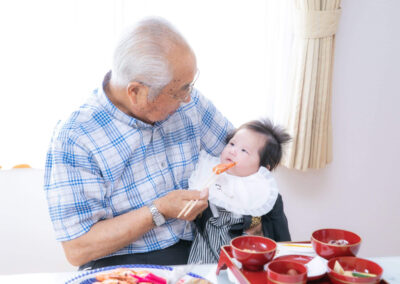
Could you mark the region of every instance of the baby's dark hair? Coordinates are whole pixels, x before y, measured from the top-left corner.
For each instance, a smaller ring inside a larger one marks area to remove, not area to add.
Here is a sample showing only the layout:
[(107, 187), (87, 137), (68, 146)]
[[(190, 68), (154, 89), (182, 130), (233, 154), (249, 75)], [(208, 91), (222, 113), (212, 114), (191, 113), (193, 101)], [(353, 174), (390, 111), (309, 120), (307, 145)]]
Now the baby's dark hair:
[(264, 119), (258, 120), (251, 121), (240, 126), (240, 127), (229, 134), (226, 139), (227, 144), (240, 129), (247, 129), (263, 134), (267, 137), (265, 144), (261, 149), (259, 153), (260, 157), (260, 166), (265, 166), (271, 171), (278, 166), (281, 160), (283, 152), (282, 147), (283, 145), (291, 140), (291, 138), (281, 126), (275, 125), (268, 119)]

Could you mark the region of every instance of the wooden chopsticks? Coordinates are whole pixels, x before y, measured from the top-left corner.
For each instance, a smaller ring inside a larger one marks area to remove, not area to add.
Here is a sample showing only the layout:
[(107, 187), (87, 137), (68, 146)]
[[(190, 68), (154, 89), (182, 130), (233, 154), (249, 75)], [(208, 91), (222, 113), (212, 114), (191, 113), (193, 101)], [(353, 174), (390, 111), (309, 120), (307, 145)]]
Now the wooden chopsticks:
[[(187, 216), (194, 207), (197, 204), (198, 200), (190, 200), (183, 208), (178, 215), (177, 218), (181, 217), (183, 213), (184, 218), (186, 216)], [(205, 185), (205, 186), (201, 187), (204, 189), (207, 188), (214, 182), (217, 177), (217, 174), (213, 172), (213, 173), (207, 181)]]
[[(225, 164), (220, 164), (214, 167), (213, 170), (212, 174), (202, 188), (203, 189), (210, 187), (213, 182), (215, 182), (215, 181), (219, 174), (220, 174), (231, 168), (237, 164), (234, 161), (233, 163)], [(179, 218), (183, 215), (184, 217), (188, 215), (195, 206), (199, 200), (190, 200), (183, 208), (178, 215), (177, 218)]]

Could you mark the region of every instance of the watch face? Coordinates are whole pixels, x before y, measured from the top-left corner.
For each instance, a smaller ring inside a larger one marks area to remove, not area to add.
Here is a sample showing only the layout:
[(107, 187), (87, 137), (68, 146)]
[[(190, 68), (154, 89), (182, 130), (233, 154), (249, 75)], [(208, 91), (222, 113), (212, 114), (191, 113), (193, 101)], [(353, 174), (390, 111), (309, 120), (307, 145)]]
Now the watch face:
[(165, 222), (164, 218), (162, 216), (158, 216), (158, 218), (156, 218), (156, 226), (160, 226), (164, 224)]
[(164, 224), (165, 223), (165, 219), (164, 217), (158, 210), (154, 204), (153, 203), (150, 207), (150, 210), (152, 214), (153, 220), (156, 226), (160, 226)]

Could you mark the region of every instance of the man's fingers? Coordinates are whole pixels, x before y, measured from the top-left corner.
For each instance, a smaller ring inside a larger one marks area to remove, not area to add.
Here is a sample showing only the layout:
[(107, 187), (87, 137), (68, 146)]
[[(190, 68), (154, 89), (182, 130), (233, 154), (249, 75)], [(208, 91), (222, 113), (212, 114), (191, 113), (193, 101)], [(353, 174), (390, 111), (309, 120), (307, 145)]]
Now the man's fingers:
[(200, 198), (203, 199), (208, 199), (209, 191), (209, 189), (207, 188), (205, 188), (201, 190), (200, 194)]
[(162, 208), (162, 212), (166, 217), (171, 218), (176, 218), (188, 220), (193, 220), (199, 214), (207, 208), (208, 204), (208, 188), (206, 188), (201, 191), (195, 190), (176, 190), (171, 192), (165, 196), (159, 199), (161, 202), (159, 210)]
[(191, 207), (194, 202), (193, 200), (190, 200), (183, 208), (178, 215), (177, 218), (180, 218), (183, 214), (183, 216), (187, 216), (186, 215), (188, 211), (189, 210), (191, 210), (188, 208), (192, 208)]
[(180, 218), (183, 219), (190, 221), (194, 220), (196, 217), (208, 207), (208, 202), (207, 200), (197, 199), (198, 200), (194, 200), (187, 202), (189, 203), (186, 204), (190, 206), (184, 206), (187, 207), (186, 210), (181, 209), (184, 213), (179, 215)]
[(178, 194), (182, 194), (181, 197), (182, 199), (187, 200), (194, 200), (207, 198), (208, 200), (208, 188), (206, 191), (192, 190), (183, 190)]

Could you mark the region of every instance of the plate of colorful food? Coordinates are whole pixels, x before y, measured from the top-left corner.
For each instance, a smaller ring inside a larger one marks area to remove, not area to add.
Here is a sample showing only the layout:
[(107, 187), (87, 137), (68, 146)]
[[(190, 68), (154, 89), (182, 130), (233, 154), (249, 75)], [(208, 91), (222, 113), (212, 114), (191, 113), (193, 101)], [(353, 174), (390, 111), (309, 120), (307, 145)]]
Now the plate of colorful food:
[(67, 281), (66, 284), (80, 284), (105, 283), (110, 284), (117, 283), (121, 284), (142, 283), (165, 284), (174, 283), (182, 284), (197, 283), (205, 284), (210, 282), (198, 275), (191, 273), (180, 275), (178, 270), (168, 266), (146, 265), (123, 265), (119, 266), (113, 266), (85, 271), (78, 275)]

